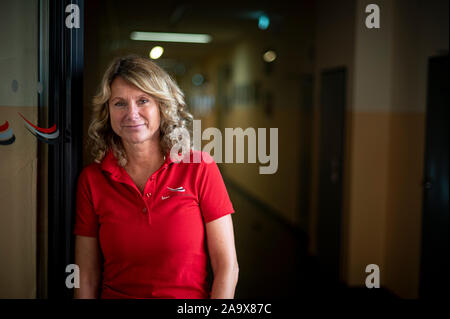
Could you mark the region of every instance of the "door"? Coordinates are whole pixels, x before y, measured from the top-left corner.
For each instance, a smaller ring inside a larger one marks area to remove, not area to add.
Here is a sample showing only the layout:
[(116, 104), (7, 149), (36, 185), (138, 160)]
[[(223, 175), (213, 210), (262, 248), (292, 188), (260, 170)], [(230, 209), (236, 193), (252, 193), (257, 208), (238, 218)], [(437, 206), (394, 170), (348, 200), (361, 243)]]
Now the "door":
[(326, 279), (335, 282), (339, 281), (341, 238), (342, 196), (342, 176), (346, 99), (346, 68), (338, 68), (325, 71), (321, 73), (320, 84), (320, 136), (318, 206), (317, 235), (317, 241), (318, 259), (321, 271)]
[(448, 254), (449, 202), (449, 185), (448, 180), (449, 156), (449, 89), (448, 56), (429, 59), (428, 69), (428, 83), (425, 164), (424, 173), (423, 196), (422, 241), (421, 271), (420, 290), (419, 294), (421, 298), (429, 298), (449, 296), (448, 289), (449, 280), (448, 273)]

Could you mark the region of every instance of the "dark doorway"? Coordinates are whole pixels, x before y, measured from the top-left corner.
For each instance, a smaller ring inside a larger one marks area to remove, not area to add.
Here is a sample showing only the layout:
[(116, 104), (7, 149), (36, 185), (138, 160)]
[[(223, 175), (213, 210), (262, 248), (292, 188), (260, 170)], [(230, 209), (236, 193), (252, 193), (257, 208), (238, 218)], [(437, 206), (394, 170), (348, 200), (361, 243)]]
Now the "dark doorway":
[(448, 259), (449, 195), (448, 171), (449, 165), (449, 131), (448, 127), (449, 115), (449, 89), (448, 56), (429, 59), (428, 72), (426, 135), (425, 165), (424, 172), (423, 197), (422, 242), (420, 293), (420, 298), (448, 298), (448, 265)]
[(346, 98), (346, 68), (337, 68), (331, 70), (327, 70), (321, 73), (320, 84), (320, 126), (319, 181), (317, 235), (318, 260), (322, 272), (326, 278), (335, 282), (339, 282), (341, 237), (342, 191), (342, 178)]

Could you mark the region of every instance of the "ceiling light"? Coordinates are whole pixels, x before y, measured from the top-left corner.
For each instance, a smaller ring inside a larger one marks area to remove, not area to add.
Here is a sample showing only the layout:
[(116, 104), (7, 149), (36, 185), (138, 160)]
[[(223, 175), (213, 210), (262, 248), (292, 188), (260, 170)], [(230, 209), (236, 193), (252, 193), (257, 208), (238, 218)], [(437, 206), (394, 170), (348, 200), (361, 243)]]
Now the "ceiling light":
[(265, 30), (269, 27), (270, 21), (269, 17), (267, 15), (263, 14), (259, 16), (258, 21), (258, 25), (259, 29), (264, 30)]
[(157, 59), (161, 57), (164, 51), (164, 49), (160, 46), (157, 46), (153, 47), (149, 54), (150, 58), (153, 59)]
[(192, 78), (192, 83), (196, 86), (200, 86), (202, 85), (204, 81), (204, 77), (200, 74), (195, 74)]
[(170, 42), (195, 43), (207, 43), (211, 42), (212, 38), (209, 34), (199, 34), (177, 33), (150, 32), (143, 32), (135, 31), (130, 34), (130, 39), (140, 41), (147, 41)]
[(265, 52), (263, 56), (264, 61), (269, 63), (274, 61), (277, 57), (276, 53), (274, 51), (270, 50), (266, 52)]

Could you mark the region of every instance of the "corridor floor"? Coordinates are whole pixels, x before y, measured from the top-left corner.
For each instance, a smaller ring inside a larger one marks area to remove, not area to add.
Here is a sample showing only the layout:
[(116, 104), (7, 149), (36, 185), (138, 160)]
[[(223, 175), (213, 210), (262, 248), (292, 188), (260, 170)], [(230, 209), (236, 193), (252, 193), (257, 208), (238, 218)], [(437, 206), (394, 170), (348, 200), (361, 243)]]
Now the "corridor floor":
[(293, 297), (303, 294), (311, 285), (318, 275), (312, 266), (313, 260), (307, 253), (307, 240), (305, 235), (297, 233), (274, 217), (267, 209), (257, 204), (242, 193), (230, 183), (226, 183), (230, 198), (236, 211), (233, 215), (233, 221), (235, 233), (235, 239), (239, 265), (239, 280), (236, 292), (236, 298), (282, 298)]
[(245, 194), (232, 183), (225, 179), (230, 198), (236, 211), (233, 215), (236, 248), (239, 265), (239, 277), (235, 298), (294, 299), (306, 297), (315, 299), (319, 297), (358, 298), (376, 298), (389, 299), (396, 297), (384, 289), (348, 288), (342, 284), (328, 280), (320, 271), (315, 257), (309, 255), (307, 249), (308, 243), (306, 234), (292, 228), (281, 221), (267, 208)]

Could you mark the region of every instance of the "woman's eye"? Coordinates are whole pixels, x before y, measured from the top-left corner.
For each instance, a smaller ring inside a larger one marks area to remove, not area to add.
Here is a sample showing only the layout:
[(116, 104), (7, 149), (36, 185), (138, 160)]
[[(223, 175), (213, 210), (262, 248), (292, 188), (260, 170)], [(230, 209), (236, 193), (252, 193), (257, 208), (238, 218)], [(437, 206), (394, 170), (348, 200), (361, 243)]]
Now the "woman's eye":
[(140, 100), (141, 104), (149, 103), (148, 102), (148, 100), (146, 99), (142, 99)]
[(126, 105), (124, 102), (118, 102), (114, 104), (115, 106), (122, 107)]

